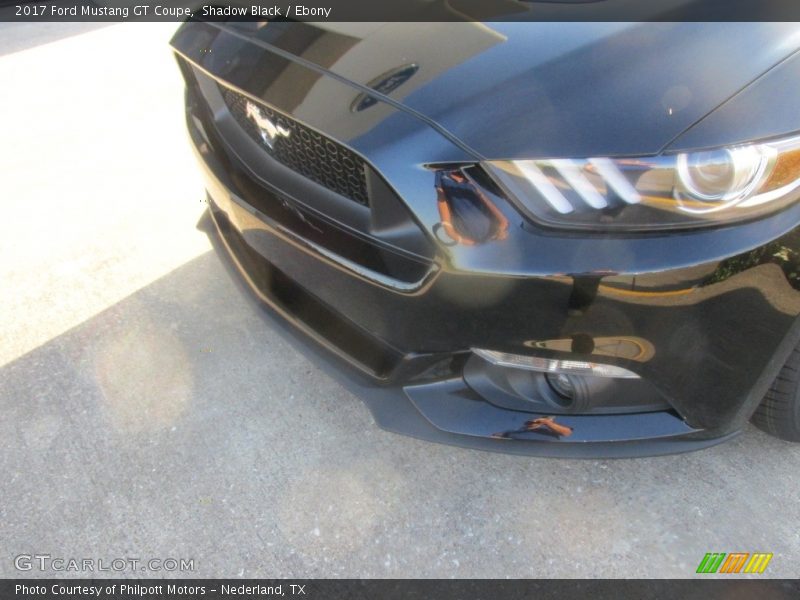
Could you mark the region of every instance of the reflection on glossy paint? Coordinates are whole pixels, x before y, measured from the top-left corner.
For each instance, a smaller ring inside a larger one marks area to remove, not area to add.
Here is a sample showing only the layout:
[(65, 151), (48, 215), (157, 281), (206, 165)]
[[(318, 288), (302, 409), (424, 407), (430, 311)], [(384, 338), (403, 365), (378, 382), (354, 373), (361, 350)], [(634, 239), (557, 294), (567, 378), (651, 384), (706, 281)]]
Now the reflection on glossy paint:
[(711, 285), (725, 280), (748, 269), (761, 265), (771, 263), (780, 266), (790, 285), (796, 290), (800, 290), (800, 253), (796, 250), (800, 245), (800, 231), (795, 230), (773, 242), (721, 262), (703, 285)]
[(509, 224), (508, 220), (464, 169), (456, 169), (448, 171), (441, 170), (436, 172), (435, 184), (437, 195), (437, 204), (441, 221), (441, 228), (448, 239), (439, 234), (439, 240), (448, 245), (454, 244), (468, 246), (472, 246), (494, 240), (503, 240), (507, 238)]
[(591, 274), (582, 276), (575, 276), (573, 280), (573, 287), (568, 301), (567, 312), (572, 316), (578, 316), (584, 313), (594, 301), (597, 295), (599, 283), (603, 277), (600, 275)]
[[(419, 65), (412, 63), (395, 68), (381, 75), (368, 83), (367, 87), (385, 95), (395, 90), (409, 80), (419, 69)], [(351, 112), (359, 112), (377, 104), (378, 100), (374, 96), (363, 93), (357, 96), (351, 107)]]
[(587, 334), (574, 334), (568, 338), (537, 341), (533, 340), (526, 341), (523, 345), (533, 348), (555, 351), (604, 356), (644, 362), (651, 360), (655, 354), (655, 349), (652, 343), (643, 338), (634, 336), (613, 336), (593, 337)]
[[(420, 22), (409, 28), (407, 23), (306, 23), (288, 21), (270, 22), (269, 26), (258, 28), (256, 24), (229, 22), (224, 27), (238, 36), (251, 36), (259, 42), (300, 57), (306, 61), (398, 101), (425, 87), (443, 73), (503, 42), (505, 38), (491, 28), (479, 23)], [(218, 55), (211, 69), (232, 83), (239, 77), (247, 80), (248, 91), (312, 126), (321, 115), (332, 115), (339, 128), (326, 130), (342, 141), (350, 140), (367, 133), (393, 112), (387, 104), (374, 102), (360, 90), (347, 86), (331, 86), (320, 73), (244, 43), (243, 37), (221, 36), (214, 42), (214, 53)]]
[(512, 439), (516, 434), (537, 433), (557, 438), (572, 436), (573, 428), (568, 426), (559, 424), (555, 422), (555, 417), (550, 416), (548, 417), (541, 417), (527, 421), (518, 429), (492, 434), (491, 437), (501, 439)]

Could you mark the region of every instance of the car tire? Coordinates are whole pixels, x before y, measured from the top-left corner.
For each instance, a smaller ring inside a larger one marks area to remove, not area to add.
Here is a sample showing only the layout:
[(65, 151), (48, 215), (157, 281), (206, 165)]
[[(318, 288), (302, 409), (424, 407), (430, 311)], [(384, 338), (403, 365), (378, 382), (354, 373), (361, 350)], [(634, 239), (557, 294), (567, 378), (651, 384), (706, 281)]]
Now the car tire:
[(800, 442), (800, 347), (796, 347), (783, 367), (759, 406), (752, 417), (752, 421), (757, 427), (770, 434), (784, 440), (796, 442)]

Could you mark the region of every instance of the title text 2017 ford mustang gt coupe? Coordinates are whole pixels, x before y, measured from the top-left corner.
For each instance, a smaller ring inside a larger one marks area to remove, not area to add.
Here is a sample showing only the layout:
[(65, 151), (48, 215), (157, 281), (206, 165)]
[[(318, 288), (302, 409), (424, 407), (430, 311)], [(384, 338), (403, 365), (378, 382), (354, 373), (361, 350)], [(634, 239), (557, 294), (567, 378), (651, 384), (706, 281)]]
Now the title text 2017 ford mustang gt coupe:
[(369, 404), (381, 426), (432, 440), (516, 453), (576, 456), (626, 456), (679, 452), (713, 445), (739, 432), (749, 420), (780, 438), (800, 441), (800, 201), (800, 27), (792, 24), (610, 23), (397, 23), (191, 22), (182, 25), (171, 41), (185, 81), (189, 133), (206, 176), (210, 213), (231, 258), (258, 296), (297, 327), (349, 363), (391, 400)]

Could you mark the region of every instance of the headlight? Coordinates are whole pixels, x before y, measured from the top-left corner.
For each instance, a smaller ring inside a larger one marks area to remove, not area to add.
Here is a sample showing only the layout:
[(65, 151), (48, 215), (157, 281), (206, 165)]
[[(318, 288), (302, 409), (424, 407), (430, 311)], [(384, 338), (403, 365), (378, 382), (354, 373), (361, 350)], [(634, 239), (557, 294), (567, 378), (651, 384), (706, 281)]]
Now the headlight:
[(487, 170), (531, 218), (544, 224), (570, 228), (613, 229), (671, 229), (713, 225), (757, 217), (784, 207), (800, 197), (800, 135), (780, 140), (686, 153), (638, 158), (606, 158), (490, 161), (484, 164)]

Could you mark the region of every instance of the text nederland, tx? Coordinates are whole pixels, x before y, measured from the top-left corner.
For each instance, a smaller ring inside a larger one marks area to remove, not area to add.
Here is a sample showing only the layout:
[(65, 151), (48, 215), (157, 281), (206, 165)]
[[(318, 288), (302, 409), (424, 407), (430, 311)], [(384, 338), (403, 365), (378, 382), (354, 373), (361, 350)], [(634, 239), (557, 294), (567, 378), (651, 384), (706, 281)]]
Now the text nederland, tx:
[(15, 596), (36, 596), (50, 594), (55, 596), (86, 597), (100, 598), (120, 594), (143, 597), (155, 595), (164, 595), (193, 596), (219, 592), (222, 595), (236, 595), (283, 596), (287, 595), (298, 596), (306, 594), (305, 585), (295, 584), (281, 584), (272, 586), (240, 584), (233, 585), (221, 584), (217, 587), (168, 584), (149, 585), (120, 583), (107, 585), (79, 585), (53, 584), (49, 586), (17, 584), (15, 588)]

